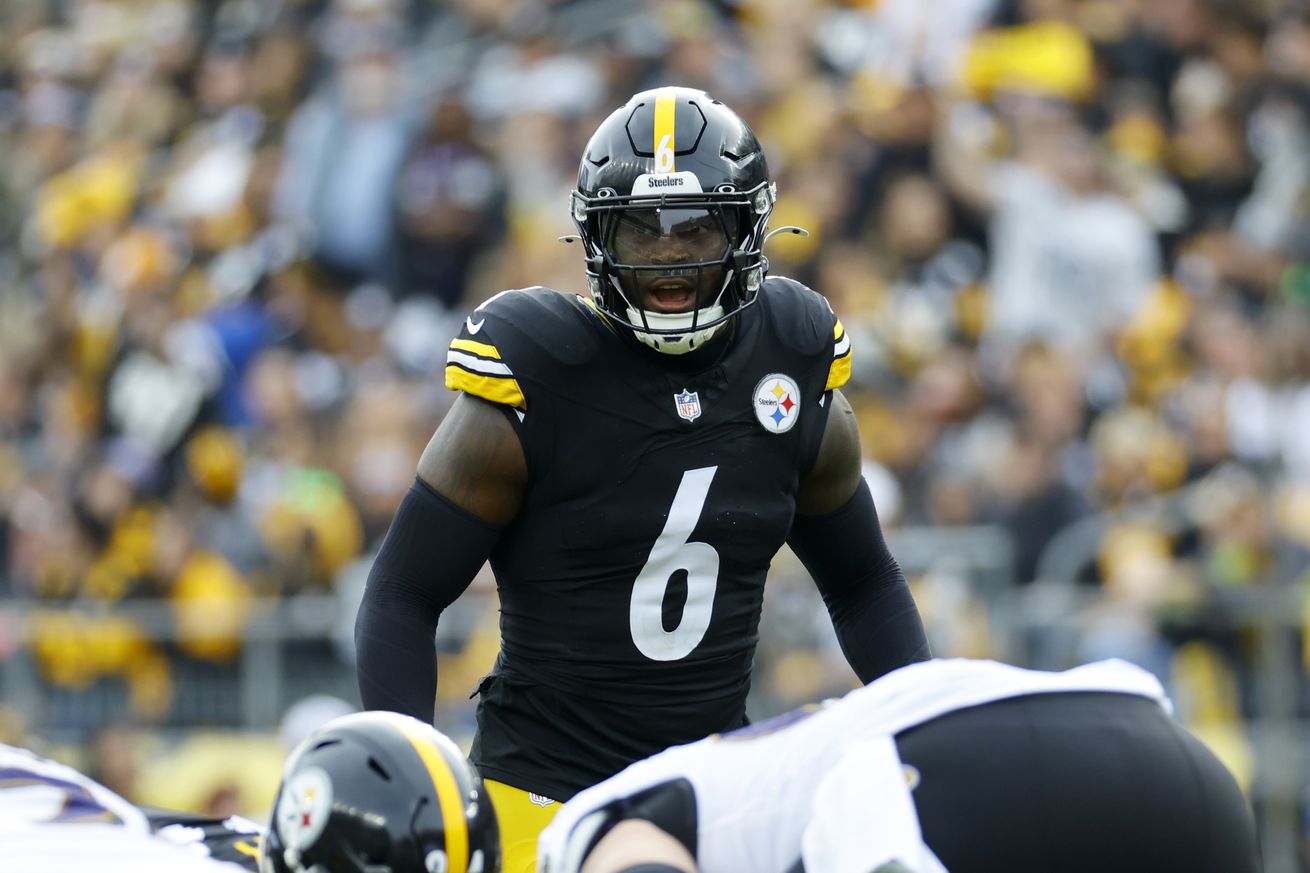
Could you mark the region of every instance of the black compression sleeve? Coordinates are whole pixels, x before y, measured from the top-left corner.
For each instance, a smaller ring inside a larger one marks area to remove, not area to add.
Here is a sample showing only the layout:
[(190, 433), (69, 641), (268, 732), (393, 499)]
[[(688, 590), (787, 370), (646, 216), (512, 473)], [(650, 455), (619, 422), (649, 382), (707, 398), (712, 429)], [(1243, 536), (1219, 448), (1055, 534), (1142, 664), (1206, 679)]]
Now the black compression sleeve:
[(358, 683), (364, 708), (397, 711), (431, 723), (434, 713), (436, 682), (435, 632), (440, 613), (463, 592), (489, 555), (499, 535), (499, 529), (479, 519), (447, 500), (418, 478), (403, 498), (371, 569), (355, 626)]
[(887, 549), (868, 484), (862, 480), (854, 496), (841, 508), (827, 516), (796, 516), (787, 542), (813, 577), (829, 612), (843, 653), (862, 682), (866, 683), (898, 667), (931, 657), (921, 620), (900, 567)]

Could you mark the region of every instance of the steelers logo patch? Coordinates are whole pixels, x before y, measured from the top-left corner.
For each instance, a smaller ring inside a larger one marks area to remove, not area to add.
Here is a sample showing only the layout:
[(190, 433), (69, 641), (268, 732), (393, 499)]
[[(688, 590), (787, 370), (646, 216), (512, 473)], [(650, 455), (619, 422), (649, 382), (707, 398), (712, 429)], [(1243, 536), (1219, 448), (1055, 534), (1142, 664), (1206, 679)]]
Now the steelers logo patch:
[(303, 851), (313, 845), (322, 833), (330, 815), (333, 796), (331, 780), (324, 771), (315, 767), (309, 767), (293, 775), (284, 786), (278, 805), (276, 824), (287, 848)]
[(763, 427), (770, 432), (780, 434), (788, 431), (795, 425), (800, 413), (801, 396), (796, 382), (785, 374), (770, 374), (759, 382), (754, 392), (753, 401), (757, 418)]

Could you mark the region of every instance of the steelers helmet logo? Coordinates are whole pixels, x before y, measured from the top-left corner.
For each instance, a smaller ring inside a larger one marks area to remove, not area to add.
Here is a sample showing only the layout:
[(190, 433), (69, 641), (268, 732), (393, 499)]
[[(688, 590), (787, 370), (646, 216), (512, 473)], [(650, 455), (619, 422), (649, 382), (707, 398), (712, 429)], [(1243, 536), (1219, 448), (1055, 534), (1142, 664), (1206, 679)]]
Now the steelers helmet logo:
[(796, 382), (787, 375), (774, 373), (764, 377), (758, 384), (754, 392), (753, 401), (757, 418), (763, 427), (770, 432), (779, 434), (787, 432), (795, 425), (800, 413), (801, 396)]
[(294, 774), (285, 784), (278, 805), (276, 825), (287, 849), (303, 852), (314, 844), (322, 833), (329, 819), (333, 797), (332, 784), (326, 772), (316, 767), (308, 767)]

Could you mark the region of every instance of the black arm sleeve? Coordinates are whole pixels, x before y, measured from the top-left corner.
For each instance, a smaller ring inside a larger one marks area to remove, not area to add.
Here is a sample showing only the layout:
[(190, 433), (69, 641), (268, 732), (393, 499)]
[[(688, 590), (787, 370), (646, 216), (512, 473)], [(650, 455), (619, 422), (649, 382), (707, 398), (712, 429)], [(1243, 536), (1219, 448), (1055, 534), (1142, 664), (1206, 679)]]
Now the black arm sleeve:
[(364, 708), (397, 711), (432, 723), (435, 708), (436, 674), (435, 632), (440, 613), (464, 591), (489, 555), (501, 531), (470, 514), (433, 490), (427, 483), (418, 478), (403, 498), (371, 569), (355, 625), (357, 679)]
[(866, 683), (898, 667), (931, 657), (922, 622), (899, 565), (887, 549), (868, 484), (863, 479), (852, 498), (836, 512), (825, 516), (796, 516), (787, 542), (814, 579), (833, 622), (842, 651), (862, 682)]

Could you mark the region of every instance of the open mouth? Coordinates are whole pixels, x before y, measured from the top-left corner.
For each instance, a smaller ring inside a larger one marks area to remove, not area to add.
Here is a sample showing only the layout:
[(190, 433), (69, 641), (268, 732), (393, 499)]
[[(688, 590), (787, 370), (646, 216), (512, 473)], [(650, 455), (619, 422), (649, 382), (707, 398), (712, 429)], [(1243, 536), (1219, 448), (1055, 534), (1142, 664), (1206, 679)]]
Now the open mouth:
[(661, 278), (651, 283), (647, 288), (646, 299), (647, 308), (652, 311), (664, 313), (677, 313), (690, 311), (695, 306), (696, 294), (696, 286), (690, 281), (683, 279)]

